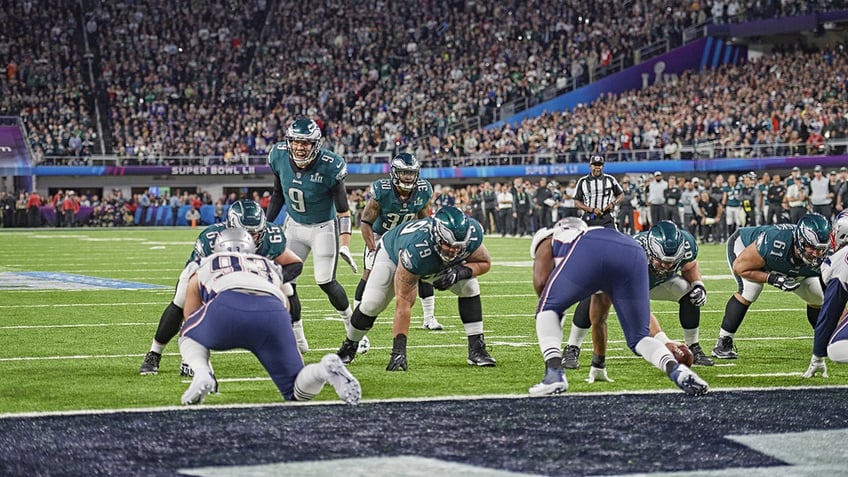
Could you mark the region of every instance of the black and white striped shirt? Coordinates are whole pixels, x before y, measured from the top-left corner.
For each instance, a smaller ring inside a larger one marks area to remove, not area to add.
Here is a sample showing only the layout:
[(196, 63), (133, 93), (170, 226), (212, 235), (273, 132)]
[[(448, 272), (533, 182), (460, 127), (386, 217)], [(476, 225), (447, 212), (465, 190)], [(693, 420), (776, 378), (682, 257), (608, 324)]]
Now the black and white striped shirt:
[(603, 210), (613, 203), (618, 195), (623, 193), (623, 189), (617, 180), (611, 175), (605, 173), (600, 176), (596, 177), (590, 174), (582, 177), (577, 181), (575, 199), (580, 201), (589, 208)]

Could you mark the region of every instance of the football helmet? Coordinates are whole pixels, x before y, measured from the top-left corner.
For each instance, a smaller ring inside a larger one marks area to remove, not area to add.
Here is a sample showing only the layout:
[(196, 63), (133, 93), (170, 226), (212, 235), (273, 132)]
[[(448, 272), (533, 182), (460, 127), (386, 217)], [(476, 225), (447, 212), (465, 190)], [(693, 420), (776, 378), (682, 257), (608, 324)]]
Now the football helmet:
[(240, 228), (227, 228), (218, 233), (214, 247), (214, 252), (218, 253), (223, 252), (232, 252), (244, 254), (251, 254), (256, 252), (256, 246), (251, 235), (246, 229)]
[(407, 153), (399, 153), (391, 160), (391, 170), (390, 175), (392, 184), (400, 191), (404, 193), (410, 192), (415, 186), (419, 177), (420, 168), (420, 164), (414, 155)]
[[(306, 168), (315, 160), (320, 150), (322, 142), (322, 133), (320, 128), (316, 122), (307, 118), (302, 118), (294, 121), (286, 130), (286, 143), (291, 158), (299, 168)], [(307, 142), (311, 144), (311, 148), (307, 151), (305, 155), (299, 155), (293, 144), (295, 142)]]
[(645, 246), (651, 268), (658, 273), (665, 273), (676, 268), (683, 259), (685, 255), (685, 239), (677, 225), (670, 221), (666, 220), (659, 222), (650, 228), (647, 234), (645, 242)]
[(444, 206), (434, 216), (433, 236), (435, 240), (437, 253), (445, 263), (450, 262), (454, 260), (464, 252), (470, 241), (473, 227), (468, 218), (461, 210), (453, 206)]
[(837, 214), (833, 222), (831, 233), (831, 247), (835, 252), (848, 243), (848, 208)]
[(227, 215), (226, 224), (227, 228), (244, 229), (251, 235), (257, 247), (261, 245), (265, 233), (267, 222), (266, 217), (264, 212), (256, 201), (245, 199), (234, 202), (228, 211)]
[(825, 217), (817, 213), (808, 213), (801, 218), (798, 222), (793, 233), (794, 244), (796, 248), (796, 252), (805, 263), (810, 266), (819, 266), (825, 254), (830, 247), (830, 237), (831, 229), (830, 225)]
[(553, 227), (553, 240), (564, 243), (570, 243), (582, 233), (589, 228), (588, 224), (584, 221), (576, 217), (567, 217), (558, 221)]

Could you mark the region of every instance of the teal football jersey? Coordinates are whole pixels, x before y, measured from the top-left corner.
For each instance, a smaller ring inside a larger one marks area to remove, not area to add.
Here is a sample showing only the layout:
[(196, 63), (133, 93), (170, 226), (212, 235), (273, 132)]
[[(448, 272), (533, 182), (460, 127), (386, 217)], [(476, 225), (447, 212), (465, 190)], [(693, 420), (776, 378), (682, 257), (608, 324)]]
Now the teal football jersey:
[[(286, 243), (286, 239), (281, 227), (275, 224), (267, 223), (265, 233), (261, 244), (256, 254), (267, 258), (273, 260), (285, 251)], [(201, 232), (196, 240), (194, 249), (185, 265), (193, 261), (197, 261), (214, 253), (214, 248), (218, 233), (227, 228), (224, 222), (208, 226)]]
[(418, 218), (418, 213), (430, 202), (433, 192), (430, 182), (420, 178), (406, 200), (402, 199), (388, 177), (375, 181), (371, 186), (371, 196), (381, 207), (380, 215), (371, 227), (374, 233), (381, 235), (394, 228), (399, 224)]
[(301, 170), (293, 164), (285, 142), (280, 142), (275, 145), (269, 154), (268, 161), (273, 173), (279, 177), (285, 198), (287, 215), (300, 224), (312, 224), (324, 222), (335, 219), (336, 215), (335, 203), (330, 190), (345, 178), (347, 174), (347, 168), (346, 163), (342, 157), (330, 151), (321, 149), (316, 159), (305, 169)]
[[(692, 234), (685, 230), (681, 230), (684, 240), (684, 258), (673, 268), (664, 273), (660, 274), (655, 271), (649, 265), (649, 288), (653, 288), (666, 281), (678, 274), (680, 270), (684, 265), (697, 259), (698, 251), (698, 247), (697, 242)], [(633, 238), (647, 251), (647, 238), (650, 232), (646, 231), (637, 234)]]
[(819, 270), (809, 266), (799, 259), (796, 261), (792, 256), (795, 225), (789, 224), (778, 224), (753, 227), (745, 227), (739, 230), (739, 236), (746, 247), (755, 242), (758, 253), (766, 262), (763, 271), (772, 271), (795, 277), (811, 277), (821, 275)]
[(470, 224), (473, 229), (469, 243), (465, 250), (450, 263), (444, 263), (437, 252), (438, 245), (433, 234), (433, 226), (435, 219), (431, 217), (408, 222), (387, 232), (382, 238), (382, 244), (390, 258), (395, 264), (401, 263), (410, 272), (427, 280), (442, 270), (465, 260), (482, 245), (483, 237), (483, 230), (479, 222), (472, 218), (468, 217)]

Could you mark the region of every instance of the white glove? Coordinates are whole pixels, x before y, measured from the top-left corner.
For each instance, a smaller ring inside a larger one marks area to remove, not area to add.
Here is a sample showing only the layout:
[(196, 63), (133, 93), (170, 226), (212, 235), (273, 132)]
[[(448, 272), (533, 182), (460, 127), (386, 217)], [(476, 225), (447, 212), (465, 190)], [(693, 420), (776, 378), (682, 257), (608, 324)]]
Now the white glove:
[(706, 304), (707, 298), (707, 294), (704, 286), (702, 282), (698, 281), (693, 282), (693, 287), (691, 291), (687, 295), (690, 301), (694, 306), (698, 307), (702, 307)]
[(339, 250), (339, 255), (351, 268), (354, 273), (358, 273), (358, 267), (355, 262), (351, 253), (348, 246), (342, 245)]
[(608, 377), (606, 368), (597, 368), (593, 366), (590, 369), (588, 377), (586, 380), (587, 383), (593, 383), (597, 380), (600, 381), (613, 382), (615, 381)]
[(802, 376), (805, 378), (809, 378), (813, 377), (820, 372), (823, 378), (828, 378), (827, 366), (824, 357), (818, 357), (814, 355), (810, 359), (810, 364), (806, 371)]

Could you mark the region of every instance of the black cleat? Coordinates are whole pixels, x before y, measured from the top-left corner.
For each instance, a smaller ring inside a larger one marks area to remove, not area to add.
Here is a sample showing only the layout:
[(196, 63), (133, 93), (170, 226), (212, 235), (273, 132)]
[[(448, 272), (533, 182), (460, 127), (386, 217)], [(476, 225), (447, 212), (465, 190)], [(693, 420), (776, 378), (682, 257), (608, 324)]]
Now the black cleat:
[(469, 343), (468, 355), (467, 362), (469, 365), (485, 367), (494, 367), (496, 364), (496, 360), (487, 352), (482, 334), (470, 336), (468, 337)]
[(579, 369), (579, 364), (578, 359), (581, 351), (580, 347), (572, 345), (566, 345), (563, 351), (562, 364), (563, 369)]
[(145, 356), (144, 360), (139, 370), (139, 375), (157, 375), (160, 363), (161, 358), (161, 354), (153, 351), (149, 351)]
[(351, 340), (346, 337), (340, 348), (336, 354), (340, 357), (341, 361), (346, 365), (350, 363), (354, 360), (358, 349), (359, 343)]
[(704, 353), (699, 343), (695, 343), (688, 347), (692, 353), (694, 358), (693, 365), (704, 366), (714, 366), (714, 361)]
[(408, 364), (406, 355), (402, 353), (392, 352), (389, 363), (386, 368), (387, 371), (408, 371)]
[(719, 359), (736, 359), (738, 356), (733, 342), (733, 338), (729, 336), (719, 337), (715, 346), (712, 351), (713, 356)]

